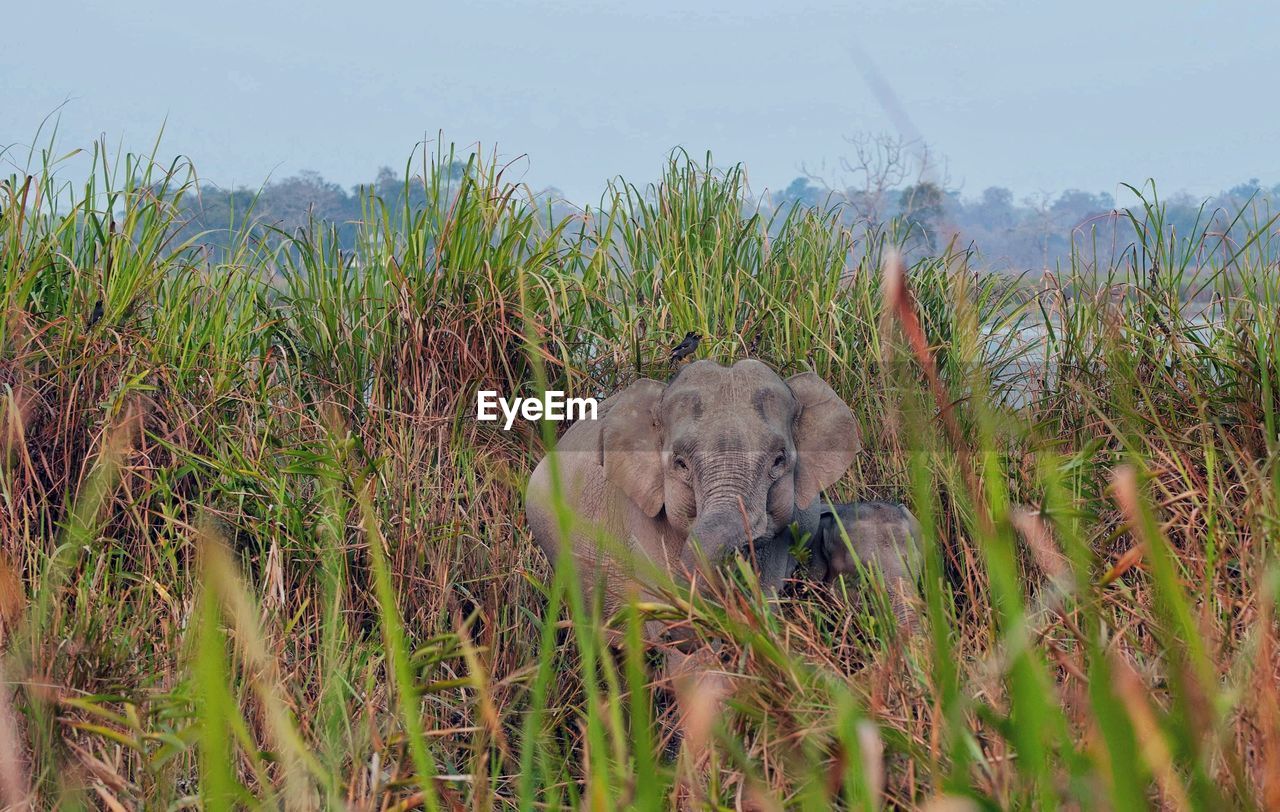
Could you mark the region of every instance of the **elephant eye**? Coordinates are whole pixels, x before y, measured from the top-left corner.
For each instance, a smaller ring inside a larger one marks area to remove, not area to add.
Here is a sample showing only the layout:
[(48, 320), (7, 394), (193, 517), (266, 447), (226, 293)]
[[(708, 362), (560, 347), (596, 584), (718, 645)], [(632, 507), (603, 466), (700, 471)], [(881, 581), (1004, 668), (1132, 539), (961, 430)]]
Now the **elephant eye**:
[(673, 464), (676, 469), (683, 472), (688, 471), (688, 466), (683, 457), (678, 456), (674, 458)]
[(774, 470), (780, 470), (785, 467), (787, 460), (786, 452), (778, 452), (774, 459), (772, 466)]

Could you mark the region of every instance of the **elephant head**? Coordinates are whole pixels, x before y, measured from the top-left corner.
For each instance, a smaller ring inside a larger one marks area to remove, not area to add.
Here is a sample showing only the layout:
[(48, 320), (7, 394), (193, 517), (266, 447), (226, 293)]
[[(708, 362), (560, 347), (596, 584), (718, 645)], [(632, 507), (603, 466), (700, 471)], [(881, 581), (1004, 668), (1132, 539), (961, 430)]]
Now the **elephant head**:
[[(627, 388), (601, 419), (599, 457), (606, 479), (618, 486), (650, 518), (665, 512), (665, 520), (678, 534), (695, 539), (707, 561), (714, 564), (747, 543), (774, 537), (792, 522), (797, 510), (811, 505), (822, 490), (843, 476), (859, 447), (857, 424), (849, 408), (821, 378), (810, 372), (783, 379), (759, 360), (741, 360), (730, 368), (703, 359), (684, 368), (668, 385), (644, 378)], [(690, 551), (683, 564), (692, 567), (699, 559)]]

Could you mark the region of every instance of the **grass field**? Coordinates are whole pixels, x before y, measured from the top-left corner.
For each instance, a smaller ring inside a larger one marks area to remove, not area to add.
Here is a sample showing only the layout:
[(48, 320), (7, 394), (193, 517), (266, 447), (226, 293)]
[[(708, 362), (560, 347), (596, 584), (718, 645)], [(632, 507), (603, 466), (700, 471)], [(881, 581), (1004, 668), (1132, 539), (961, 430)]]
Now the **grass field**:
[[(356, 252), (341, 252), (323, 225), (296, 234), (244, 227), (226, 257), (174, 240), (177, 200), (198, 193), (190, 167), (94, 151), (91, 179), (69, 183), (50, 153), (0, 183), (0, 729), (0, 807), (32, 792), (37, 807), (463, 809), (715, 806), (726, 808), (1280, 808), (1280, 656), (1277, 652), (1280, 324), (1277, 222), (1258, 204), (1245, 242), (1168, 231), (1153, 192), (1114, 222), (1131, 249), (1116, 267), (1096, 267), (1087, 234), (1071, 264), (1030, 280), (980, 275), (958, 246), (897, 273), (893, 253), (910, 235), (894, 223), (855, 238), (832, 211), (790, 210), (770, 219), (744, 215), (745, 177), (676, 155), (654, 188), (615, 183), (596, 209), (560, 220), (495, 166), (473, 156), (464, 178), (433, 171), (461, 155), (421, 153), (406, 168), (406, 184), (426, 184), (424, 209), (369, 198)], [(693, 764), (670, 740), (668, 692), (657, 690), (638, 634), (645, 605), (611, 621), (628, 642), (612, 648), (574, 578), (552, 575), (523, 525), (522, 487), (551, 434), (526, 425), (508, 433), (474, 421), (475, 392), (608, 394), (639, 374), (665, 375), (665, 350), (690, 328), (707, 334), (700, 355), (728, 362), (751, 352), (787, 372), (814, 369), (854, 408), (865, 448), (833, 497), (905, 500), (923, 521), (927, 546), (922, 635), (897, 631), (875, 584), (838, 590), (802, 584), (782, 600), (766, 600), (749, 576), (717, 602), (673, 593), (669, 604), (719, 641), (733, 686), (727, 714), (691, 713), (682, 738), (712, 743), (709, 763)]]

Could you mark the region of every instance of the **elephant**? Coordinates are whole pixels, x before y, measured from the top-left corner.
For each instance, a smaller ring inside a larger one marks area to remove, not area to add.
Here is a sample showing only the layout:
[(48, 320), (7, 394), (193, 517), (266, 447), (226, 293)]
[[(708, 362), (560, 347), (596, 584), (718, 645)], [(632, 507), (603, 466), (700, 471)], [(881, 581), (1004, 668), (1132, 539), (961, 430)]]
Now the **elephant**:
[(878, 570), (884, 579), (894, 614), (900, 626), (909, 632), (918, 631), (919, 622), (911, 599), (921, 572), (923, 555), (920, 523), (904, 505), (884, 502), (855, 502), (825, 505), (821, 513), (819, 530), (810, 540), (809, 576), (829, 584), (843, 577), (858, 578), (863, 570)]
[[(727, 367), (706, 359), (687, 365), (667, 383), (642, 378), (600, 404), (595, 419), (574, 423), (532, 473), (526, 496), (526, 514), (533, 536), (554, 566), (563, 548), (572, 551), (588, 594), (597, 584), (603, 587), (604, 615), (613, 615), (629, 594), (653, 598), (642, 571), (651, 565), (678, 579), (702, 573), (708, 578), (737, 551), (751, 549), (762, 588), (778, 591), (797, 565), (790, 551), (793, 533), (816, 534), (821, 524), (820, 493), (845, 475), (859, 448), (859, 430), (851, 410), (819, 376), (809, 371), (783, 379), (761, 360), (743, 359)], [(578, 520), (563, 538), (552, 496), (553, 459), (558, 473), (563, 504)]]

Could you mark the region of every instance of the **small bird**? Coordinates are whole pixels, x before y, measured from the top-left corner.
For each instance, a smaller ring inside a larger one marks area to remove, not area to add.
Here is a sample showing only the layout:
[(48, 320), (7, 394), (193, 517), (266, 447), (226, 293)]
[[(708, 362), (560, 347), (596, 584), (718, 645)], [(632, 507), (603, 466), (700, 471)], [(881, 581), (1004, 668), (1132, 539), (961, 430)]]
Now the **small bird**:
[(702, 336), (694, 331), (688, 331), (681, 342), (676, 347), (672, 349), (669, 358), (670, 363), (675, 364), (691, 355), (696, 351)]
[(91, 328), (99, 322), (104, 314), (104, 303), (102, 299), (98, 299), (86, 323), (86, 328)]

